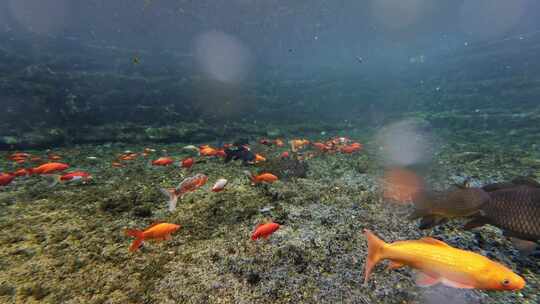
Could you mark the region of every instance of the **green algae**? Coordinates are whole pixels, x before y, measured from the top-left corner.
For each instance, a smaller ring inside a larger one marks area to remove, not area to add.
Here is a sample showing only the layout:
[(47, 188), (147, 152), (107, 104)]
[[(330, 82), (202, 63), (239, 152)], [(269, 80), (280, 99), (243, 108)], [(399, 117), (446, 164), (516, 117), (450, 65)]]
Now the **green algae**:
[[(268, 185), (252, 186), (242, 172), (247, 169), (254, 171), (267, 169), (264, 165), (259, 168), (244, 167), (238, 161), (225, 164), (217, 158), (198, 163), (189, 171), (178, 167), (156, 168), (148, 165), (148, 159), (135, 161), (126, 168), (112, 168), (109, 163), (124, 150), (141, 151), (144, 146), (89, 146), (57, 151), (69, 158), (70, 163), (82, 164), (95, 175), (95, 181), (86, 185), (60, 185), (51, 189), (38, 177), (29, 178), (2, 190), (0, 227), (4, 233), (0, 237), (0, 298), (1, 302), (88, 303), (289, 303), (334, 303), (346, 301), (361, 303), (420, 303), (438, 293), (445, 299), (453, 298), (498, 303), (516, 302), (533, 303), (538, 301), (538, 265), (518, 257), (509, 242), (495, 229), (482, 229), (483, 243), (479, 242), (476, 234), (460, 231), (458, 223), (451, 223), (430, 232), (417, 231), (416, 223), (406, 221), (401, 209), (383, 202), (377, 180), (385, 170), (374, 151), (368, 150), (354, 155), (322, 155), (306, 160), (309, 169), (302, 175)], [(528, 286), (517, 294), (454, 290), (438, 287), (428, 291), (414, 287), (411, 269), (386, 272), (379, 265), (367, 285), (362, 285), (363, 261), (367, 248), (361, 232), (365, 227), (376, 231), (384, 240), (412, 239), (431, 234), (455, 246), (486, 252), (497, 257), (527, 278)], [(428, 180), (437, 186), (449, 184), (456, 175), (473, 177), (483, 181), (508, 178), (529, 171), (527, 164), (515, 163), (506, 167), (519, 151), (510, 145), (497, 153), (477, 152), (483, 154), (473, 159), (459, 155), (468, 151), (494, 151), (489, 145), (460, 143), (441, 145), (436, 158), (441, 165), (428, 173)], [(183, 225), (170, 241), (146, 243), (136, 254), (127, 251), (131, 239), (123, 234), (124, 228), (143, 228), (157, 221), (166, 221)], [(207, 174), (210, 178), (207, 186), (184, 196), (173, 214), (167, 211), (164, 197), (159, 193), (159, 187), (173, 187), (184, 178), (199, 172)], [(269, 240), (251, 241), (250, 234), (255, 225), (271, 218), (283, 226)], [(186, 156), (179, 145), (151, 146), (178, 158)], [(220, 193), (209, 192), (209, 186), (220, 177), (230, 180), (226, 190)], [(277, 156), (280, 151), (260, 149), (270, 158)], [(100, 156), (98, 163), (85, 162), (88, 155)], [(288, 163), (270, 161), (267, 168), (283, 166)], [(74, 150), (85, 151), (74, 155)]]

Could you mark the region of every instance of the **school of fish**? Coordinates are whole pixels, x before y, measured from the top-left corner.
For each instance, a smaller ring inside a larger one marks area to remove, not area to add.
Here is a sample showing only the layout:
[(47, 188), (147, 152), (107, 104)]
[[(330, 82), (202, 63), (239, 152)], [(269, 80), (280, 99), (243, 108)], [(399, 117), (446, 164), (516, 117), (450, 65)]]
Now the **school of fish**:
[[(405, 170), (394, 176), (408, 181), (399, 187), (385, 189), (385, 197), (412, 202), (414, 208), (410, 220), (420, 219), (419, 229), (428, 229), (454, 218), (471, 218), (464, 228), (471, 229), (490, 224), (502, 229), (506, 236), (515, 239), (517, 244), (535, 249), (540, 236), (540, 184), (531, 179), (518, 179), (508, 183), (491, 184), (483, 187), (458, 187), (444, 191), (427, 190), (421, 182), (412, 183)], [(390, 260), (389, 268), (394, 269), (407, 266), (417, 270), (416, 283), (420, 286), (430, 286), (440, 284), (456, 288), (511, 291), (522, 289), (526, 284), (524, 279), (505, 266), (477, 253), (453, 247), (439, 240), (427, 237), (417, 240), (403, 240), (392, 243), (386, 243), (369, 230), (365, 228), (364, 235), (368, 243), (368, 252), (365, 260), (364, 283), (368, 282), (376, 264), (383, 260)], [(347, 155), (363, 151), (363, 145), (346, 137), (336, 137), (323, 141), (312, 141), (303, 138), (289, 140), (287, 145), (285, 139), (259, 139), (258, 144), (278, 147), (277, 155), (267, 156), (254, 152), (248, 142), (244, 141), (213, 147), (209, 145), (187, 146), (182, 149), (182, 153), (190, 153), (190, 157), (178, 158), (167, 155), (156, 157), (157, 151), (147, 147), (141, 152), (126, 151), (117, 155), (111, 163), (112, 167), (121, 170), (139, 159), (146, 159), (150, 168), (176, 166), (187, 175), (176, 187), (159, 189), (167, 199), (168, 212), (175, 212), (177, 204), (187, 193), (199, 190), (207, 184), (210, 177), (202, 173), (196, 173), (197, 163), (206, 159), (222, 159), (226, 163), (240, 159), (245, 166), (254, 166), (270, 158), (283, 159), (293, 158), (302, 161), (321, 155), (341, 153)], [(43, 176), (51, 181), (50, 185), (80, 183), (91, 183), (95, 176), (86, 171), (77, 169), (70, 171), (71, 165), (62, 161), (62, 155), (49, 152), (45, 157), (24, 152), (15, 152), (8, 156), (15, 169), (9, 172), (0, 172), (0, 187), (10, 187), (17, 179)], [(130, 252), (138, 251), (145, 241), (163, 241), (172, 239), (172, 234), (181, 229), (180, 224), (168, 223), (155, 223), (143, 230), (125, 229), (125, 235), (135, 238), (129, 248)], [(251, 234), (251, 240), (267, 239), (281, 228), (281, 224), (269, 219), (256, 225)], [(272, 172), (258, 172), (252, 169), (243, 171), (252, 185), (271, 184), (281, 179)], [(210, 190), (216, 195), (234, 186), (225, 178), (218, 176)], [(88, 157), (88, 160), (97, 160), (97, 157)]]

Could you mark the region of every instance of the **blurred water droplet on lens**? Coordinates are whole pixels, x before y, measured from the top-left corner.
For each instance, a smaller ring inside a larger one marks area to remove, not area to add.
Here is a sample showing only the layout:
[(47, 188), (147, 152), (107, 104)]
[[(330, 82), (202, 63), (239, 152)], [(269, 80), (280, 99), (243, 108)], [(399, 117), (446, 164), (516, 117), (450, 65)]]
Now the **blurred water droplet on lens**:
[(251, 51), (239, 40), (233, 36), (220, 31), (210, 31), (202, 34), (197, 37), (195, 43), (195, 55), (202, 70), (207, 76), (215, 80), (227, 83), (238, 83), (244, 80), (248, 74), (252, 59)]
[(430, 136), (422, 127), (420, 122), (413, 120), (404, 120), (384, 127), (377, 135), (377, 140), (383, 148), (383, 161), (389, 165), (394, 165), (405, 166), (414, 164), (427, 162), (431, 159), (430, 150), (431, 143)]

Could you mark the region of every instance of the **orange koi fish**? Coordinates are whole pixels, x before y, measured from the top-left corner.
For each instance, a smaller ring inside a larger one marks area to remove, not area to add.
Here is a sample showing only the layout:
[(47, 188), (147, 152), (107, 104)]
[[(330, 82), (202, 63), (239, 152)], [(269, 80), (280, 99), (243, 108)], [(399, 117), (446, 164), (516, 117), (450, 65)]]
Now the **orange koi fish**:
[(431, 286), (439, 283), (456, 288), (492, 290), (521, 290), (525, 285), (524, 279), (506, 267), (483, 256), (476, 253), (455, 248), (439, 240), (428, 237), (417, 240), (398, 241), (390, 244), (383, 241), (370, 231), (366, 229), (364, 233), (368, 241), (368, 254), (365, 266), (365, 281), (366, 283), (375, 265), (381, 260), (387, 259), (391, 260), (390, 269), (395, 269), (406, 265), (419, 270), (416, 281), (419, 286)]
[(294, 152), (296, 152), (300, 149), (304, 147), (310, 143), (309, 140), (303, 139), (294, 139), (289, 142), (291, 146), (291, 150)]
[(256, 153), (255, 155), (255, 159), (254, 162), (257, 163), (266, 161), (266, 158), (265, 157), (261, 155)]
[(131, 236), (136, 238), (133, 242), (129, 248), (129, 251), (132, 252), (136, 251), (142, 245), (145, 240), (167, 240), (171, 239), (171, 234), (172, 234), (182, 227), (179, 225), (167, 223), (159, 223), (152, 225), (143, 231), (133, 229), (128, 229), (125, 231), (126, 235)]
[(254, 175), (248, 171), (244, 171), (245, 175), (246, 174), (253, 184), (258, 184), (263, 182), (268, 183), (272, 183), (278, 180), (278, 177), (270, 173), (263, 173), (258, 175)]
[(50, 162), (52, 163), (47, 163), (42, 165), (35, 168), (28, 169), (29, 174), (50, 174), (65, 170), (69, 168), (69, 165), (62, 163)]
[(173, 163), (174, 163), (174, 159), (173, 159), (170, 157), (161, 157), (157, 159), (153, 161), (152, 160), (152, 165), (155, 166), (167, 166)]
[(267, 239), (276, 231), (280, 228), (279, 224), (273, 222), (269, 222), (269, 223), (260, 224), (256, 226), (254, 231), (252, 234), (251, 239), (255, 241), (256, 240), (262, 237), (265, 239)]

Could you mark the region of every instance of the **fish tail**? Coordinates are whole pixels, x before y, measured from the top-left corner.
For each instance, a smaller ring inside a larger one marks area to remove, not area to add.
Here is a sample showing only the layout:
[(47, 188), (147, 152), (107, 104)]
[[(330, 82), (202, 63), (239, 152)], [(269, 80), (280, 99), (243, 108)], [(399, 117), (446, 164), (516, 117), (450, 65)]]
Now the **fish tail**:
[(178, 199), (178, 196), (175, 191), (169, 191), (168, 189), (160, 188), (160, 190), (168, 199), (167, 203), (169, 211), (171, 212), (175, 211)]
[(366, 236), (368, 243), (368, 254), (366, 259), (365, 268), (365, 276), (364, 283), (367, 283), (369, 277), (372, 271), (375, 266), (380, 260), (384, 258), (384, 248), (387, 244), (382, 240), (376, 236), (373, 232), (368, 229), (364, 229), (364, 235)]
[(45, 176), (49, 183), (48, 187), (52, 188), (53, 187), (57, 185), (60, 181), (60, 175), (45, 175)]
[(125, 231), (126, 235), (131, 236), (136, 238), (132, 243), (129, 248), (129, 251), (132, 252), (136, 251), (140, 247), (144, 240), (144, 235), (142, 231), (134, 229), (128, 229)]

